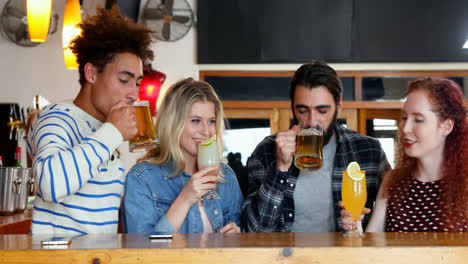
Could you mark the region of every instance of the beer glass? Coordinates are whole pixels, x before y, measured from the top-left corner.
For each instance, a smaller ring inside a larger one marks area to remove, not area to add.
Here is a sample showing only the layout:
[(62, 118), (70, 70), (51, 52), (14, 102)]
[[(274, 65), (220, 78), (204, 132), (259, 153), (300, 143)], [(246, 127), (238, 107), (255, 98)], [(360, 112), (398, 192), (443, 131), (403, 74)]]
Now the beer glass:
[[(218, 145), (216, 141), (212, 140), (210, 143), (206, 144), (202, 142), (198, 143), (198, 153), (197, 157), (198, 169), (202, 169), (209, 166), (220, 166), (220, 155)], [(204, 200), (211, 199), (220, 199), (219, 195), (215, 191), (210, 189), (207, 193), (202, 199)], [(211, 183), (213, 182), (208, 182)]]
[(296, 135), (296, 149), (294, 161), (295, 166), (300, 169), (304, 171), (314, 171), (320, 169), (322, 166), (322, 157), (323, 135), (323, 128), (319, 125), (314, 127), (310, 127), (307, 122), (303, 122), (299, 124), (299, 130)]
[(351, 218), (354, 222), (353, 226), (353, 230), (346, 232), (343, 236), (354, 237), (366, 237), (362, 231), (362, 226), (358, 227), (358, 223), (360, 224), (359, 218), (363, 211), (367, 198), (367, 190), (366, 183), (365, 170), (360, 172), (364, 175), (359, 179), (353, 179), (348, 175), (347, 171), (342, 171), (342, 202), (343, 200), (345, 210), (351, 213)]
[(149, 102), (147, 101), (136, 101), (131, 105), (136, 108), (137, 124), (138, 131), (136, 136), (129, 141), (129, 152), (135, 152), (148, 151), (158, 146), (155, 129), (153, 123), (150, 111)]

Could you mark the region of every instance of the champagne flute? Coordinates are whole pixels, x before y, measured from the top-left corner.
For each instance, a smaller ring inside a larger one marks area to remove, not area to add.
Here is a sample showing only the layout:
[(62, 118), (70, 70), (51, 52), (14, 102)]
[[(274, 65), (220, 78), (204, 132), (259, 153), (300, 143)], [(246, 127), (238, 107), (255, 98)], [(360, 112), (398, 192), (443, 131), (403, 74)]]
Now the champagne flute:
[(342, 192), (342, 198), (344, 205), (345, 210), (351, 213), (351, 218), (354, 222), (352, 230), (345, 233), (344, 236), (351, 237), (366, 237), (362, 231), (362, 227), (358, 230), (358, 221), (360, 224), (359, 218), (363, 211), (367, 198), (367, 193), (365, 171), (360, 171), (360, 176), (356, 178), (356, 177), (348, 175), (348, 171), (343, 171)]
[[(206, 142), (202, 142), (198, 143), (198, 154), (197, 158), (198, 168), (202, 169), (209, 166), (220, 166), (220, 155), (218, 145), (213, 136)], [(220, 197), (215, 190), (210, 189), (204, 197), (202, 197), (202, 200), (215, 199), (220, 199)], [(213, 183), (212, 181), (208, 183)]]

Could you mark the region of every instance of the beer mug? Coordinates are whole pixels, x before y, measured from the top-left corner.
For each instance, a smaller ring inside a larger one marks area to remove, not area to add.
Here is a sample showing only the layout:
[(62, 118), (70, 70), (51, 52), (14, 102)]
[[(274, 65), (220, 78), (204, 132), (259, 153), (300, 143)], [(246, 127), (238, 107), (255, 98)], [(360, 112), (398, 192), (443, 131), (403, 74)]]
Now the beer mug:
[(312, 171), (320, 169), (322, 166), (322, 157), (323, 135), (323, 128), (319, 125), (314, 127), (310, 127), (307, 122), (301, 122), (299, 125), (299, 130), (296, 135), (296, 149), (294, 161), (295, 166), (301, 170), (306, 171)]
[(136, 108), (137, 124), (138, 131), (136, 136), (129, 141), (129, 152), (135, 152), (148, 151), (158, 146), (155, 129), (153, 123), (150, 111), (149, 102), (147, 101), (136, 101), (131, 105)]

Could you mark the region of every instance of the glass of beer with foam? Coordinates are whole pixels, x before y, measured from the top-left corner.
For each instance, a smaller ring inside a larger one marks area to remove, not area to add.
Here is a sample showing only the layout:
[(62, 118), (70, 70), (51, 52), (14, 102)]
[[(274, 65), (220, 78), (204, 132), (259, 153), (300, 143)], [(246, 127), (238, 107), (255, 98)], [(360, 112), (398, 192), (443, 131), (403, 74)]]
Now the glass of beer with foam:
[(136, 136), (129, 141), (129, 152), (136, 152), (147, 151), (154, 148), (158, 146), (158, 143), (156, 138), (156, 134), (152, 118), (148, 101), (136, 101), (131, 105), (136, 108), (137, 124), (138, 131)]
[(319, 125), (313, 127), (309, 126), (310, 122), (300, 122), (299, 125), (299, 130), (296, 135), (296, 149), (294, 161), (295, 166), (300, 169), (304, 171), (314, 171), (320, 169), (322, 166), (322, 158), (323, 136), (323, 128)]

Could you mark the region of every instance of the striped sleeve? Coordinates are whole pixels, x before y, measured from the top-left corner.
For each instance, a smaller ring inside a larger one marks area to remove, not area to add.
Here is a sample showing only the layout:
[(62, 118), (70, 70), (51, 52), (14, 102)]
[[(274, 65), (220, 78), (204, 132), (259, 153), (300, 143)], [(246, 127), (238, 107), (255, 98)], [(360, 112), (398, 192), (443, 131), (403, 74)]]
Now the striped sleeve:
[(68, 196), (75, 193), (81, 189), (92, 177), (98, 173), (101, 165), (109, 160), (113, 152), (123, 141), (121, 134), (112, 124), (108, 123), (103, 124), (97, 131), (89, 135), (85, 136), (81, 135), (85, 127), (81, 127), (79, 122), (71, 115), (67, 112), (58, 110), (51, 110), (37, 117), (33, 124), (33, 129), (28, 136), (28, 145), (29, 151), (33, 157), (33, 168), (38, 184), (39, 192), (43, 200), (58, 203), (64, 200)]

